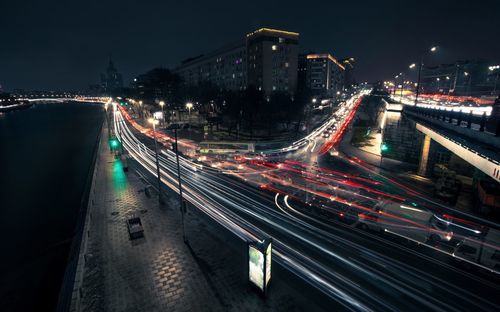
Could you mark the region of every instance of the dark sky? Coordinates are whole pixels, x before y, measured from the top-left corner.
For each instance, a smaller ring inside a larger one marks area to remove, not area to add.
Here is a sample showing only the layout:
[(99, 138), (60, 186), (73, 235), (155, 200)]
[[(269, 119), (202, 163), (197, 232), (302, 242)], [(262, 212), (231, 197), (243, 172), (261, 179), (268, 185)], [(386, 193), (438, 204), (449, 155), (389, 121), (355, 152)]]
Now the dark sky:
[(356, 75), (359, 81), (386, 79), (406, 68), (409, 63), (416, 60), (421, 50), (433, 44), (440, 44), (440, 52), (428, 59), (427, 64), (481, 57), (500, 63), (500, 0), (450, 1), (441, 0), (425, 1), (402, 0), (398, 1), (312, 1), (206, 0), (202, 1), (104, 0), (0, 0), (0, 84), (8, 91), (16, 88), (35, 89), (81, 89), (99, 81), (99, 74), (104, 71), (110, 54), (127, 83), (136, 75), (158, 65), (173, 67), (185, 58), (206, 52), (238, 39), (248, 32), (263, 26), (280, 28), (300, 32), (300, 46), (302, 51), (330, 52), (339, 57), (354, 56), (357, 61)]

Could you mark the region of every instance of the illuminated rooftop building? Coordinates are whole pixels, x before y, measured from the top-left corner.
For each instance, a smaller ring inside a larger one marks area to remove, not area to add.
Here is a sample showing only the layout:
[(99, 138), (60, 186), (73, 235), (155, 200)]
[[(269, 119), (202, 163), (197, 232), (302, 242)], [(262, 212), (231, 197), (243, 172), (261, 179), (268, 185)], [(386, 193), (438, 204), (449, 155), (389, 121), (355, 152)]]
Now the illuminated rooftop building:
[(262, 28), (248, 34), (237, 42), (225, 46), (210, 53), (185, 60), (173, 71), (181, 76), (187, 85), (198, 85), (203, 82), (209, 82), (222, 89), (231, 90), (245, 90), (249, 85), (266, 92), (279, 91), (294, 93), (297, 83), (298, 33), (268, 28)]

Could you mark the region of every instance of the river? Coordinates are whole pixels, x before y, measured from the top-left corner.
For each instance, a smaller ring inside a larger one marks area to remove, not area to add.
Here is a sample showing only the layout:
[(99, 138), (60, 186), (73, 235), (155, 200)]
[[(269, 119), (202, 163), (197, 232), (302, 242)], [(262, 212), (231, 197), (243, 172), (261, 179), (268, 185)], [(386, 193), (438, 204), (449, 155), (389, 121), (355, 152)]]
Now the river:
[(49, 311), (55, 309), (76, 222), (88, 173), (90, 169), (95, 144), (104, 117), (101, 106), (93, 104), (71, 103), (60, 103), (56, 104), (38, 104), (26, 110), (7, 113), (0, 116), (0, 252), (0, 311)]

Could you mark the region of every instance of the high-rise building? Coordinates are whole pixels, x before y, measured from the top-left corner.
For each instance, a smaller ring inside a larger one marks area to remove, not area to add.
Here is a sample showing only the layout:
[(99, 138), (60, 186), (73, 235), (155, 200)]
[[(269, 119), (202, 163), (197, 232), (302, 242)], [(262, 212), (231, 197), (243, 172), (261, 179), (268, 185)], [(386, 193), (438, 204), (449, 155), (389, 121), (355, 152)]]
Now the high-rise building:
[(105, 94), (110, 94), (123, 88), (123, 84), (122, 75), (118, 72), (111, 59), (110, 58), (108, 65), (106, 72), (107, 73), (101, 74), (101, 85), (103, 90)]
[(209, 82), (222, 89), (231, 90), (241, 90), (245, 89), (247, 85), (246, 60), (246, 46), (245, 41), (241, 40), (212, 52), (207, 54), (185, 60), (173, 71), (183, 78), (184, 82), (189, 85), (198, 85), (202, 82)]
[(262, 28), (246, 35), (246, 38), (216, 50), (210, 53), (183, 61), (180, 66), (174, 69), (174, 73), (179, 74), (187, 85), (198, 85), (202, 82), (210, 82), (221, 89), (232, 90), (243, 90), (251, 86), (269, 93), (273, 91), (282, 91), (295, 94), (297, 83), (298, 41), (298, 33), (267, 28)]
[(340, 60), (340, 62), (344, 67), (344, 80), (343, 85), (344, 83), (344, 88), (348, 88), (352, 86), (356, 83), (354, 75), (355, 63), (355, 59), (352, 57), (348, 58), (347, 58)]
[(305, 80), (307, 88), (311, 90), (315, 94), (319, 94), (331, 97), (335, 96), (337, 93), (342, 91), (344, 83), (344, 75), (345, 67), (334, 57), (330, 54), (324, 53), (322, 54), (309, 54), (305, 56), (306, 62), (306, 80)]
[(273, 91), (279, 91), (291, 93), (295, 93), (297, 85), (297, 74), (299, 41), (299, 33), (267, 28), (262, 28), (247, 34), (247, 75), (248, 85), (253, 85), (258, 89), (269, 93)]

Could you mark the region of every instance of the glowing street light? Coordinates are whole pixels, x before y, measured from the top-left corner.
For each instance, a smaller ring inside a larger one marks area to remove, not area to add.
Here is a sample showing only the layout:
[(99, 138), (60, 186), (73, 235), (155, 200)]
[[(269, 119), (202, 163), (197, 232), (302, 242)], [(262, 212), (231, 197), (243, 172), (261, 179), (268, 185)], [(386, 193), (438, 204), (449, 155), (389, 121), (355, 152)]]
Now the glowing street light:
[(412, 69), (416, 67), (416, 65), (417, 64), (413, 63), (409, 65), (409, 68)]
[[(423, 63), (425, 54), (425, 50), (421, 55), (418, 71), (418, 77), (416, 87), (415, 103), (414, 105), (416, 106), (418, 102), (418, 98), (420, 90), (421, 70), (422, 72)], [(432, 46), (429, 51), (433, 53), (437, 51), (438, 47), (436, 46)], [(414, 66), (412, 67), (410, 64), (410, 68), (413, 68)]]
[(189, 102), (187, 104), (186, 102), (186, 107), (188, 110), (190, 116), (190, 112), (193, 107), (193, 103)]
[(162, 114), (163, 124), (165, 124), (164, 111), (165, 102), (164, 101), (160, 101), (159, 104), (160, 105), (162, 110)]
[(489, 66), (489, 70), (493, 72), (494, 71), (496, 70), (496, 77), (494, 82), (494, 86), (492, 94), (495, 95), (496, 91), (496, 89), (498, 81), (499, 73), (500, 65), (497, 65), (493, 66)]

